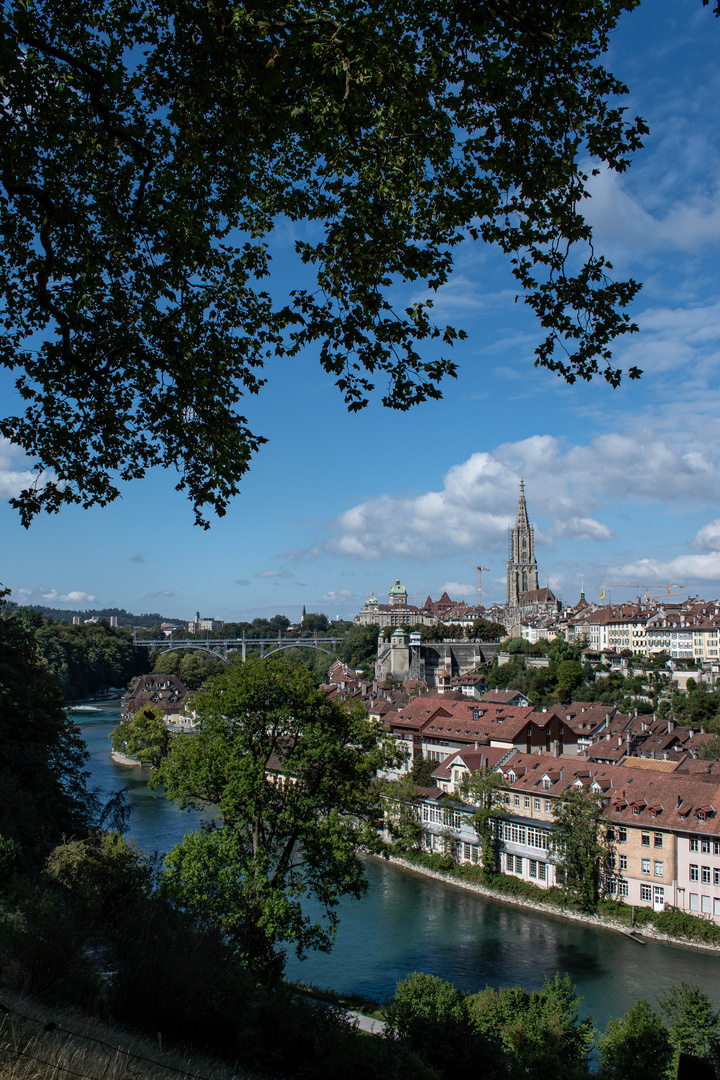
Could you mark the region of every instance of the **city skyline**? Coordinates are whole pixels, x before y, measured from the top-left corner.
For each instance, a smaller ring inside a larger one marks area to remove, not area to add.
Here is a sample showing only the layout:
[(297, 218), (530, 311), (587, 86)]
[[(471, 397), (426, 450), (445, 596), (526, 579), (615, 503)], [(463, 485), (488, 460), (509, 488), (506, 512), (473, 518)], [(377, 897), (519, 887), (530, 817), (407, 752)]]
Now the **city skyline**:
[[(445, 387), (445, 398), (400, 414), (381, 409), (378, 391), (367, 410), (351, 417), (312, 355), (271, 362), (268, 387), (243, 405), (251, 427), (268, 437), (227, 516), (204, 532), (192, 526), (192, 512), (170, 475), (152, 475), (123, 489), (123, 498), (107, 508), (71, 509), (35, 522), (27, 533), (6, 501), (18, 488), (25, 463), (7, 444), (0, 445), (0, 519), (4, 556), (0, 578), (18, 602), (77, 608), (114, 606), (188, 619), (197, 610), (228, 622), (281, 612), (296, 621), (302, 609), (352, 618), (371, 592), (383, 597), (397, 576), (421, 604), (429, 593), (472, 601), (477, 597), (477, 564), (491, 568), (483, 576), (483, 601), (488, 605), (505, 600), (507, 534), (515, 519), (519, 479), (524, 477), (530, 519), (534, 524), (539, 583), (572, 604), (583, 586), (593, 600), (609, 582), (678, 583), (706, 598), (720, 595), (720, 395), (717, 374), (720, 357), (720, 278), (716, 254), (720, 233), (720, 139), (713, 116), (720, 88), (717, 64), (720, 24), (698, 0), (646, 5), (621, 17), (604, 65), (628, 84), (627, 115), (643, 115), (651, 131), (628, 173), (595, 176), (587, 214), (595, 229), (596, 247), (612, 261), (617, 277), (635, 276), (645, 284), (631, 311), (641, 330), (614, 351), (617, 364), (643, 368), (643, 378), (614, 390), (601, 383), (567, 386), (552, 373), (532, 368), (539, 329), (516, 295), (509, 267), (496, 253), (477, 246), (461, 247), (452, 280), (436, 297), (437, 318), (465, 327), (469, 338), (454, 349), (460, 378)], [(280, 291), (298, 270), (289, 254), (295, 237), (288, 226), (272, 285)], [(0, 388), (8, 412), (13, 408), (12, 376), (4, 371)]]

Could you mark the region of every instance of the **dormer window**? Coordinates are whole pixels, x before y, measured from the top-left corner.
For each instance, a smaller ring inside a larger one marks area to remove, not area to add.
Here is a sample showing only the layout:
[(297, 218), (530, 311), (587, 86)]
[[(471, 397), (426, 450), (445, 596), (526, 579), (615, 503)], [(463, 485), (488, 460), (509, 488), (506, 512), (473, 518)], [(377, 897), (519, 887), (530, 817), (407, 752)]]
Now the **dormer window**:
[(706, 812), (703, 810), (699, 810), (697, 813), (698, 820), (702, 822), (706, 821)]
[(635, 804), (632, 808), (632, 813), (635, 817), (639, 815), (639, 807)]
[(549, 778), (547, 777), (543, 777), (543, 789), (548, 790), (552, 787), (551, 782)]

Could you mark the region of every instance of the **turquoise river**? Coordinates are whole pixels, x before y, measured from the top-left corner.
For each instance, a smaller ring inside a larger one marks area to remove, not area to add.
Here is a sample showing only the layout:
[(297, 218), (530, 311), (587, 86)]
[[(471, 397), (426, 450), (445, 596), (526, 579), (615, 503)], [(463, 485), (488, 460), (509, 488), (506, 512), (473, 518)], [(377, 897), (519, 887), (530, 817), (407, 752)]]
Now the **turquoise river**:
[[(638, 944), (617, 932), (579, 924), (479, 896), (369, 858), (366, 865), (369, 889), (363, 900), (342, 902), (336, 943), (330, 954), (312, 954), (300, 963), (291, 951), (286, 968), (287, 977), (349, 993), (354, 992), (382, 1000), (392, 995), (396, 982), (417, 969), (435, 974), (470, 992), (488, 985), (499, 987), (519, 984), (530, 990), (539, 988), (547, 976), (559, 971), (569, 973), (583, 998), (582, 1012), (591, 1014), (602, 1029), (611, 1015), (622, 1015), (639, 996), (652, 1002), (670, 983), (682, 979), (698, 983), (720, 1007), (720, 954), (658, 943)], [(115, 764), (111, 759), (108, 735), (119, 716), (118, 702), (96, 705), (96, 711), (75, 714), (90, 752), (91, 785), (106, 794), (127, 785), (134, 809), (128, 832), (144, 850), (164, 853), (199, 821), (199, 813), (181, 812), (158, 792), (147, 788), (147, 770)]]

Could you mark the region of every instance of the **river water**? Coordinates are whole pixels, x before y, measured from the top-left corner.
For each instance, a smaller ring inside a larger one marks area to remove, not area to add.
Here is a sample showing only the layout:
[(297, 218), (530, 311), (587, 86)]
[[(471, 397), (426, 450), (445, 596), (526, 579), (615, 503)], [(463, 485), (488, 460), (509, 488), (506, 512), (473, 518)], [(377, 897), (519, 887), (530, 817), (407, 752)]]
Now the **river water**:
[[(340, 924), (333, 952), (312, 954), (301, 962), (291, 952), (285, 970), (289, 978), (381, 1000), (392, 996), (396, 982), (415, 970), (434, 974), (471, 993), (488, 985), (497, 987), (521, 984), (528, 990), (540, 989), (545, 978), (558, 971), (569, 973), (583, 999), (582, 1014), (591, 1014), (599, 1028), (604, 1028), (610, 1015), (621, 1016), (641, 996), (653, 1003), (670, 983), (684, 979), (698, 984), (720, 1008), (720, 955), (658, 943), (638, 944), (617, 932), (586, 926), (475, 895), (370, 858), (366, 864), (369, 889), (363, 900), (346, 900), (339, 905)], [(108, 735), (118, 718), (118, 703), (107, 703), (96, 712), (76, 715), (90, 753), (91, 784), (107, 794), (127, 784), (134, 809), (128, 832), (144, 850), (165, 852), (201, 819), (197, 812), (180, 811), (159, 792), (147, 788), (147, 770), (113, 763)]]

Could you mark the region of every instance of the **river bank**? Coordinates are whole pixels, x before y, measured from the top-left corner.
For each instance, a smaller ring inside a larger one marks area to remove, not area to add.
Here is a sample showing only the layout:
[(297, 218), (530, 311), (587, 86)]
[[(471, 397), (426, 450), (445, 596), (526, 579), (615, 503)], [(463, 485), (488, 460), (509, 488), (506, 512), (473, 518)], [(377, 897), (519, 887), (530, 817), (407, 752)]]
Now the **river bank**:
[(452, 873), (434, 869), (413, 861), (393, 855), (387, 857), (370, 855), (370, 858), (383, 862), (388, 862), (408, 872), (438, 881), (492, 900), (534, 911), (538, 913), (562, 920), (567, 920), (622, 934), (640, 945), (644, 944), (646, 939), (691, 949), (696, 949), (711, 953), (720, 954), (720, 943), (703, 942), (669, 934), (649, 924), (631, 929), (619, 920), (605, 915), (581, 913), (523, 896), (509, 894), (457, 876)]
[[(337, 909), (339, 922), (332, 952), (311, 952), (301, 961), (290, 948), (285, 971), (286, 979), (335, 990), (338, 995), (382, 1002), (394, 996), (396, 984), (415, 970), (435, 975), (471, 994), (489, 984), (495, 988), (522, 985), (530, 992), (541, 989), (546, 977), (567, 972), (583, 998), (582, 1015), (592, 1015), (598, 1027), (604, 1027), (611, 1015), (623, 1015), (641, 996), (651, 1000), (679, 980), (696, 983), (720, 1006), (720, 965), (714, 951), (682, 948), (648, 937), (644, 946), (609, 928), (561, 917), (559, 913), (506, 902), (508, 897), (460, 888), (448, 888), (444, 876), (430, 877), (380, 859), (364, 858), (369, 888), (361, 899), (343, 897)], [(127, 832), (144, 851), (164, 853), (204, 819), (198, 811), (181, 811), (165, 798), (161, 790), (147, 788), (148, 770), (118, 764), (111, 759), (108, 735), (117, 722), (118, 708), (101, 703), (104, 715), (88, 714), (80, 721), (90, 755), (90, 783), (107, 796), (123, 786), (134, 809)], [(310, 900), (305, 909), (312, 920), (325, 916), (321, 906)], [(349, 1005), (364, 1012), (362, 1005)]]

